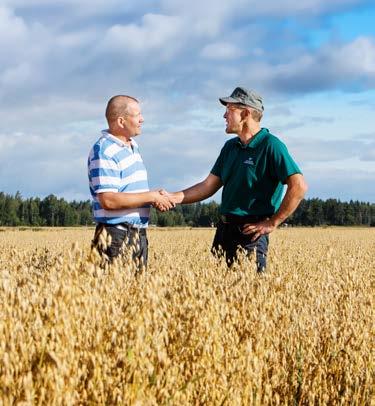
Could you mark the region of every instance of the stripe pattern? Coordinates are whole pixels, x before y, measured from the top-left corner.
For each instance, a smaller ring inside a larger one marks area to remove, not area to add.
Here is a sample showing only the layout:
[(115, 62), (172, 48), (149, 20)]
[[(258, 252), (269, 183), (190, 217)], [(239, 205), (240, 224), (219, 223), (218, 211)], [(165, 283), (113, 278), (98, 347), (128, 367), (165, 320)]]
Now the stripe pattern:
[(124, 222), (131, 224), (136, 227), (143, 228), (147, 227), (150, 213), (150, 205), (134, 209), (106, 210), (102, 208), (98, 199), (97, 194), (105, 192), (122, 192), (133, 193), (149, 191), (147, 172), (140, 154), (137, 143), (131, 138), (131, 147), (126, 145), (116, 137), (104, 130), (101, 137), (93, 146), (89, 154), (88, 161), (88, 170), (89, 184), (92, 200), (93, 215), (96, 222), (111, 224), (118, 224)]

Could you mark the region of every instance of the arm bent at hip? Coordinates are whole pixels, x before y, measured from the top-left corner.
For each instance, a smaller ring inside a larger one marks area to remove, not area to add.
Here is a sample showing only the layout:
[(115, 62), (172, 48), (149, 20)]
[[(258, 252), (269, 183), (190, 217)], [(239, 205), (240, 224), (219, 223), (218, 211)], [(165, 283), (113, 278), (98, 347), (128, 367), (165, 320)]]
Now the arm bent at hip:
[(246, 224), (243, 228), (243, 233), (248, 234), (255, 233), (252, 240), (256, 240), (260, 235), (267, 234), (273, 231), (295, 211), (303, 198), (307, 190), (307, 185), (302, 174), (295, 174), (290, 176), (286, 179), (287, 191), (282, 201), (279, 209), (270, 219), (252, 224)]

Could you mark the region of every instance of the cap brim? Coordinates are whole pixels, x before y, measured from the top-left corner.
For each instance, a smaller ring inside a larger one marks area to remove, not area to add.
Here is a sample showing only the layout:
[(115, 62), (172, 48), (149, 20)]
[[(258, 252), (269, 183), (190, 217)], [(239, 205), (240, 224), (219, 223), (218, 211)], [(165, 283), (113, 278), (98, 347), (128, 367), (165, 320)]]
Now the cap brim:
[(225, 106), (229, 103), (233, 103), (240, 104), (240, 102), (238, 100), (231, 97), (225, 97), (223, 98), (219, 98), (220, 103), (224, 105)]

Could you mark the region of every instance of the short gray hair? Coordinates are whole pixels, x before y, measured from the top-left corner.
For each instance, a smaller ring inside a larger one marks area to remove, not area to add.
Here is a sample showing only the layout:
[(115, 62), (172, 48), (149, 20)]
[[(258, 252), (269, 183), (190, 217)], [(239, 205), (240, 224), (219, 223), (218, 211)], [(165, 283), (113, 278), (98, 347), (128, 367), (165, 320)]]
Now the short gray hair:
[(135, 98), (131, 96), (125, 95), (116, 95), (111, 98), (108, 102), (105, 113), (108, 123), (110, 123), (116, 120), (124, 114), (127, 113), (129, 102), (132, 101), (139, 103), (139, 101)]

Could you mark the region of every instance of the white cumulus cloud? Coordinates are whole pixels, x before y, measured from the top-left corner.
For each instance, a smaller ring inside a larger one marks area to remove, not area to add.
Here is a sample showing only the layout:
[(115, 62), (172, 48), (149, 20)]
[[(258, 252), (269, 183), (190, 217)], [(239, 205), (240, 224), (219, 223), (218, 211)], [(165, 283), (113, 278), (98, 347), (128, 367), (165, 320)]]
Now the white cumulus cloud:
[(209, 59), (218, 60), (235, 59), (239, 57), (243, 54), (243, 51), (235, 45), (227, 42), (217, 42), (206, 45), (202, 50), (201, 55), (205, 58)]

